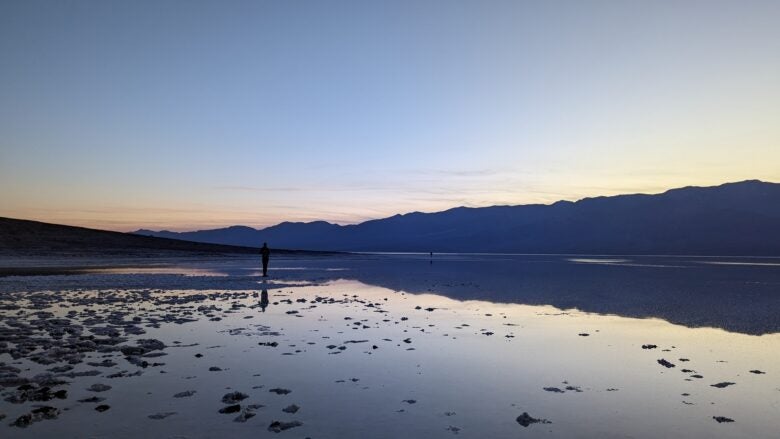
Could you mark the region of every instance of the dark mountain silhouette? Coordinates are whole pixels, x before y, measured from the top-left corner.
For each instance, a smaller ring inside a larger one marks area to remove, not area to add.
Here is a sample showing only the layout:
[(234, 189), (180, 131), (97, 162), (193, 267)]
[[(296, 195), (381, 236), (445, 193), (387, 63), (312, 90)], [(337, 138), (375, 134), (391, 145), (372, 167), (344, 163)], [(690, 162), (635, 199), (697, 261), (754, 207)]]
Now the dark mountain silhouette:
[(184, 232), (138, 230), (137, 234), (201, 242), (251, 246), (258, 246), (267, 241), (273, 247), (350, 251), (402, 251), (530, 253), (628, 254), (770, 255), (780, 255), (780, 184), (751, 180), (711, 187), (685, 187), (654, 195), (638, 194), (588, 198), (576, 202), (562, 201), (549, 205), (498, 206), (479, 208), (460, 207), (437, 213), (412, 213), (345, 226), (320, 221), (308, 223), (283, 223), (260, 230), (239, 226), (222, 229)]
[[(186, 241), (99, 230), (0, 217), (0, 257), (48, 256), (172, 256), (258, 254), (258, 250), (254, 248)], [(274, 253), (288, 254), (293, 253), (313, 253), (275, 249)]]

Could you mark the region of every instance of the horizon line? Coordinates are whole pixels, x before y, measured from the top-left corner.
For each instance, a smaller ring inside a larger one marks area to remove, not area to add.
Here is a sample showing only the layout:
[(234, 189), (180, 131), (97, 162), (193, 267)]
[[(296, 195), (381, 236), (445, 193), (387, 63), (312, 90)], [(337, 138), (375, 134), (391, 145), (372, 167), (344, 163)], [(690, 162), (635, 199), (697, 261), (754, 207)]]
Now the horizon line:
[(155, 230), (143, 227), (128, 231), (124, 233), (136, 233), (142, 231), (148, 231), (158, 233), (164, 232), (183, 233), (188, 233), (239, 227), (245, 227), (257, 230), (262, 230), (284, 224), (309, 224), (322, 222), (333, 225), (342, 226), (359, 225), (368, 222), (381, 220), (398, 216), (404, 216), (414, 214), (433, 214), (446, 212), (457, 209), (478, 209), (496, 207), (544, 206), (551, 206), (560, 203), (576, 203), (587, 200), (601, 198), (612, 198), (626, 196), (645, 195), (649, 196), (662, 195), (671, 191), (696, 188), (714, 188), (728, 185), (749, 183), (754, 182), (766, 184), (780, 184), (779, 182), (757, 179), (747, 179), (743, 180), (732, 181), (711, 185), (688, 185), (668, 188), (659, 192), (634, 192), (611, 195), (594, 195), (571, 200), (563, 199), (548, 203), (502, 204), (472, 207), (460, 205), (441, 210), (431, 211), (409, 211), (382, 217), (372, 218), (354, 222), (342, 222), (319, 219), (308, 221), (295, 221), (283, 220), (271, 225), (259, 227), (243, 224), (233, 224), (204, 229), (177, 230), (165, 229)]

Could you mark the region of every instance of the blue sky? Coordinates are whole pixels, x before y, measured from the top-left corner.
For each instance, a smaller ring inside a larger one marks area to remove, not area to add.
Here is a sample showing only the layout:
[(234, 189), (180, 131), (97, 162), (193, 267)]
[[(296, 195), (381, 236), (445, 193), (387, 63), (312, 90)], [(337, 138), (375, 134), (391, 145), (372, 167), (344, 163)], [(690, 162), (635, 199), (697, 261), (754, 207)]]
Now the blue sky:
[(0, 215), (121, 230), (144, 227), (183, 230), (238, 224), (262, 226), (284, 221), (324, 220), (348, 223), (410, 211), (436, 211), (460, 205), (524, 204), (630, 192), (656, 192), (682, 185), (706, 185), (752, 178), (780, 181), (780, 2), (730, 1), (334, 1), (125, 2), (107, 1), (4, 1), (0, 7)]

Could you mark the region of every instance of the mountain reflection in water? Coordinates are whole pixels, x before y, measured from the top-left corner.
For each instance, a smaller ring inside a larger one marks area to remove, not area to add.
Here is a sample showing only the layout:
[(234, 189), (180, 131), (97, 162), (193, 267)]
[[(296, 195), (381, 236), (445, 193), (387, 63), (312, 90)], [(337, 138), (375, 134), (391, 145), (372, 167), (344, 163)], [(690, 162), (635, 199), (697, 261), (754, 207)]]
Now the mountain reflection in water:
[[(459, 300), (477, 300), (534, 305), (550, 305), (562, 309), (574, 308), (587, 312), (642, 318), (655, 317), (689, 327), (714, 327), (734, 332), (758, 335), (780, 331), (780, 259), (764, 258), (733, 258), (618, 256), (435, 254), (432, 259), (428, 254), (362, 254), (309, 258), (277, 258), (272, 260), (267, 288), (290, 286), (296, 283), (326, 282), (339, 279), (356, 280), (367, 284), (410, 293), (433, 293)], [(134, 286), (169, 288), (222, 289), (262, 289), (258, 271), (259, 259), (226, 259), (218, 260), (188, 261), (167, 265), (165, 271), (158, 268), (138, 268), (106, 269), (103, 275), (93, 276), (100, 270), (89, 269), (90, 275), (65, 276), (57, 283), (64, 288), (130, 288)], [(35, 289), (29, 278), (17, 277), (0, 279), (0, 289)]]

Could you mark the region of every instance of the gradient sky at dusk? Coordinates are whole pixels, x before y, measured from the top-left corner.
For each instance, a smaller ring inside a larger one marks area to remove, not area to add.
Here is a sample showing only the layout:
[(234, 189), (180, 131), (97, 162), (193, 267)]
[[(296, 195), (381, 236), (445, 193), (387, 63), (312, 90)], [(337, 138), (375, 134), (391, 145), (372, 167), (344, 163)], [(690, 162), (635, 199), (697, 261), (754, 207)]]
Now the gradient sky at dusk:
[(82, 1), (19, 1), (0, 1), (0, 215), (119, 230), (143, 228), (184, 230), (242, 224), (259, 227), (283, 221), (326, 220), (345, 224), (414, 210), (437, 211), (460, 205), (524, 204), (632, 192), (659, 192), (676, 186), (713, 184), (754, 178), (780, 182), (780, 1), (384, 1)]

